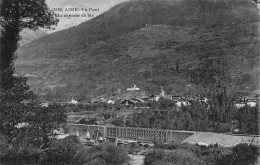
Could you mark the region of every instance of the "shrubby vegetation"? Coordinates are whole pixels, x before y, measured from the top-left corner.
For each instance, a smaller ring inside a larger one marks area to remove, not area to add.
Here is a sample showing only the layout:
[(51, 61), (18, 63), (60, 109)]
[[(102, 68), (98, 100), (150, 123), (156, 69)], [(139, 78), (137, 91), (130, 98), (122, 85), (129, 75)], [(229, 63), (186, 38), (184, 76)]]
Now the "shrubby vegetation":
[(243, 143), (238, 145), (233, 148), (232, 149), (230, 153), (221, 153), (218, 155), (216, 155), (216, 164), (219, 165), (225, 164), (228, 165), (256, 165), (258, 162), (259, 164), (258, 160), (260, 153), (260, 147), (251, 143)]
[(164, 165), (170, 164), (183, 165), (183, 164), (188, 165), (203, 165), (204, 162), (197, 157), (194, 153), (188, 150), (183, 150), (179, 149), (168, 151), (164, 150), (160, 150), (156, 149), (158, 150), (154, 150), (149, 153), (146, 156), (144, 160), (144, 164), (147, 165), (151, 165), (151, 164), (155, 165), (158, 163)]
[(160, 149), (156, 149), (150, 152), (145, 156), (144, 163), (146, 165), (152, 164), (154, 162), (161, 160), (163, 160), (165, 152), (164, 154), (164, 150)]
[(42, 107), (36, 104), (30, 104), (26, 105), (21, 103), (9, 102), (3, 102), (0, 106), (0, 123), (1, 133), (7, 137), (9, 144), (15, 145), (16, 143), (18, 144), (22, 141), (26, 139), (27, 142), (35, 145), (39, 147), (48, 143), (48, 139), (54, 134), (54, 130), (58, 130), (64, 126), (66, 122), (66, 117), (62, 108), (58, 105), (51, 105), (48, 107)]
[(70, 136), (60, 140), (53, 139), (49, 142), (47, 148), (43, 149), (39, 149), (30, 147), (17, 150), (18, 149), (9, 149), (0, 159), (0, 160), (7, 161), (14, 160), (27, 162), (28, 163), (36, 163), (44, 165), (50, 164), (65, 165), (81, 165), (85, 164), (92, 165), (100, 164), (107, 165), (121, 165), (128, 161), (128, 156), (125, 150), (112, 144), (103, 144), (98, 146), (94, 146), (90, 148), (86, 148), (85, 146), (81, 144), (76, 136)]
[(0, 124), (1, 132), (0, 131), (1, 137), (0, 160), (7, 161), (23, 161), (32, 163), (37, 162), (41, 153), (44, 148), (48, 148), (48, 143), (52, 138), (54, 134), (54, 130), (57, 130), (63, 127), (66, 121), (66, 117), (62, 108), (57, 105), (53, 105), (48, 107), (42, 107), (34, 104), (30, 105), (26, 105), (17, 103), (13, 103), (5, 102), (0, 107), (0, 112), (1, 120)]
[(111, 125), (112, 123), (113, 125), (122, 127), (126, 125), (125, 124), (123, 117), (118, 117), (120, 118), (115, 118), (111, 121)]
[(100, 164), (113, 165), (120, 165), (128, 161), (128, 157), (126, 152), (125, 152), (123, 148), (115, 146), (111, 144), (103, 144), (98, 146), (94, 146), (90, 148), (85, 148), (85, 146), (81, 145), (78, 141), (74, 139), (70, 139), (70, 137), (69, 137), (62, 140), (58, 140), (51, 143), (49, 148), (44, 151), (41, 155), (40, 160), (41, 164), (72, 164), (81, 165), (85, 164), (92, 165)]
[[(223, 92), (219, 93), (209, 93), (207, 96), (208, 100), (207, 104), (203, 102), (193, 101), (192, 100), (191, 105), (178, 107), (173, 100), (161, 99), (157, 102), (150, 101), (135, 106), (146, 107), (150, 108), (144, 109), (142, 113), (137, 113), (128, 116), (126, 120), (114, 116), (114, 111), (109, 111), (110, 110), (120, 110), (130, 108), (120, 104), (110, 105), (104, 103), (84, 105), (72, 105), (77, 111), (85, 111), (91, 110), (95, 111), (102, 110), (108, 111), (108, 113), (101, 114), (105, 120), (112, 119), (110, 122), (117, 126), (137, 127), (166, 129), (183, 130), (197, 131), (220, 132), (225, 133), (230, 132), (237, 128), (239, 129), (239, 133), (250, 134), (259, 134), (259, 109), (258, 104), (254, 107), (246, 106), (239, 109), (234, 106), (234, 101), (236, 97), (230, 94)], [(88, 121), (83, 120), (79, 122), (82, 124), (96, 124), (97, 120), (99, 120), (94, 118)], [(157, 111), (162, 110), (164, 111)]]
[(48, 148), (44, 149), (40, 155), (40, 159), (39, 160), (40, 164), (73, 164), (76, 155), (81, 147), (81, 145), (79, 141), (72, 138), (78, 138), (76, 137), (66, 137), (65, 139), (59, 140), (54, 140), (50, 142)]
[(112, 110), (113, 108), (116, 109), (116, 106), (113, 106), (110, 104), (99, 102), (101, 103), (94, 103), (86, 104), (82, 104), (72, 105), (74, 104), (69, 105), (65, 105), (64, 108), (66, 108), (66, 111), (69, 112), (74, 112), (89, 111), (105, 110)]
[(8, 148), (8, 142), (7, 137), (0, 133), (0, 157), (1, 157), (7, 152)]
[(212, 146), (208, 148), (198, 146), (189, 144), (179, 144), (161, 145), (157, 145), (155, 149), (147, 154), (144, 160), (144, 165), (157, 164), (164, 165), (171, 164), (184, 165), (182, 164), (191, 165), (257, 165), (258, 161), (259, 151), (260, 147), (252, 143), (243, 143), (231, 148), (224, 148), (216, 146)]
[(48, 143), (52, 138), (54, 134), (54, 130), (58, 130), (64, 126), (66, 122), (66, 117), (64, 113), (64, 109), (60, 106), (55, 104), (45, 107), (40, 106), (35, 99), (35, 95), (29, 91), (29, 87), (25, 84), (27, 79), (19, 77), (15, 77), (14, 80), (18, 80), (13, 82), (13, 88), (9, 90), (2, 90), (3, 88), (0, 89), (0, 133), (1, 138), (0, 159), (2, 161), (11, 161), (28, 162), (33, 163), (38, 162), (40, 155), (45, 148), (48, 148)]
[[(230, 132), (230, 123), (235, 120), (239, 122), (238, 127), (242, 133), (249, 134), (259, 134), (259, 118), (258, 106), (252, 107), (246, 106), (240, 109), (234, 107), (233, 101), (231, 101), (222, 106), (218, 106), (225, 103), (221, 103), (216, 98), (209, 102), (209, 105), (202, 103), (196, 102), (192, 102), (191, 106), (183, 106), (178, 108), (174, 106), (172, 101), (162, 101), (158, 102), (158, 105), (154, 105), (150, 109), (146, 110), (141, 113), (136, 113), (126, 119), (126, 126), (131, 127), (157, 128), (164, 129), (183, 130), (198, 131), (223, 132)], [(166, 110), (164, 111), (155, 111), (159, 109), (160, 110)]]
[(0, 157), (1, 162), (16, 162), (33, 163), (37, 163), (39, 159), (40, 154), (42, 151), (42, 150), (33, 146), (27, 145), (29, 146), (16, 146), (12, 148), (7, 148), (7, 149), (4, 154)]

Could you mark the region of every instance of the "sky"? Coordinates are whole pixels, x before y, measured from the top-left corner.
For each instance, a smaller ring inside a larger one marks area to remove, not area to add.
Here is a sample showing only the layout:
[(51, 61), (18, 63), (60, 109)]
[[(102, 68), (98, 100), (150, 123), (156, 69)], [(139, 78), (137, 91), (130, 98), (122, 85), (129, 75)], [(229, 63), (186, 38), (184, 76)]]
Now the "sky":
[[(50, 9), (58, 8), (62, 8), (63, 11), (55, 11), (56, 14), (62, 15), (62, 17), (59, 16), (59, 22), (57, 26), (54, 31), (49, 31), (49, 33), (65, 29), (70, 27), (75, 26), (83, 22), (95, 17), (103, 13), (112, 7), (120, 3), (122, 3), (129, 0), (46, 0), (46, 2)], [(81, 17), (74, 17), (68, 18), (70, 17), (64, 17), (65, 14), (72, 15), (79, 14), (80, 16)], [(77, 8), (81, 11), (66, 11), (65, 12), (66, 8)], [(98, 11), (89, 11), (89, 8), (96, 9), (100, 10)], [(82, 17), (83, 12), (87, 17)], [(94, 17), (89, 17), (88, 14), (90, 14), (94, 16)], [(82, 7), (85, 10), (87, 11), (82, 11)]]

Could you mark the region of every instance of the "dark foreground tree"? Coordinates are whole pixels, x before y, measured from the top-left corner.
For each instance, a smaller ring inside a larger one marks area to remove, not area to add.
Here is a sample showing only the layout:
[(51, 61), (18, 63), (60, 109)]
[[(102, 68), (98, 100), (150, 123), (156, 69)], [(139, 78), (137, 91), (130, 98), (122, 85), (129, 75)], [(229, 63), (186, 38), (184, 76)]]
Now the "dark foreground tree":
[(0, 88), (0, 134), (3, 134), (7, 136), (10, 144), (12, 139), (18, 135), (20, 131), (17, 127), (18, 124), (23, 122), (25, 112), (29, 110), (28, 106), (27, 106), (21, 101), (26, 100), (34, 99), (35, 95), (30, 91), (29, 90), (29, 86), (25, 83), (27, 82), (27, 78), (21, 77), (14, 77), (14, 79), (13, 88), (7, 91)]
[(12, 140), (12, 139), (18, 135), (20, 131), (19, 130), (17, 127), (20, 122), (21, 124), (22, 117), (20, 117), (24, 114), (25, 110), (25, 106), (22, 104), (6, 102), (0, 104), (0, 134), (6, 135), (8, 139), (7, 139), (10, 144)]
[(49, 9), (44, 0), (2, 0), (0, 6), (0, 24), (1, 28), (0, 43), (0, 133), (7, 135), (10, 141), (19, 133), (18, 125), (25, 121), (24, 113), (30, 111), (30, 107), (26, 106), (21, 102), (23, 101), (32, 99), (35, 97), (32, 92), (29, 91), (29, 87), (27, 84), (27, 78), (14, 76), (14, 59), (16, 58), (15, 53), (18, 47), (18, 42), (20, 39), (19, 33), (25, 28), (27, 28), (35, 30), (39, 28), (43, 28), (52, 29), (52, 25), (56, 25), (58, 21), (54, 16), (54, 13)]
[(25, 131), (27, 136), (26, 138), (31, 144), (35, 144), (38, 147), (45, 147), (49, 141), (49, 139), (53, 137), (55, 133), (54, 131), (64, 127), (64, 126), (66, 122), (66, 116), (64, 113), (64, 109), (59, 105), (51, 105), (47, 107), (41, 107), (37, 105), (34, 105), (30, 106), (30, 111), (27, 111), (26, 116), (25, 114), (26, 123), (28, 123), (28, 126)]
[(59, 105), (51, 105), (48, 107), (42, 107), (36, 104), (32, 104), (26, 105), (19, 103), (5, 102), (2, 104), (0, 104), (0, 133), (6, 136), (9, 143), (15, 146), (24, 143), (28, 144), (32, 144), (36, 147), (46, 146), (49, 141), (49, 139), (53, 137), (55, 130), (58, 130), (64, 126), (66, 122), (66, 116), (64, 113), (64, 109)]
[(44, 28), (51, 29), (52, 25), (56, 25), (58, 21), (54, 16), (54, 13), (49, 9), (44, 0), (3, 0), (0, 11), (1, 19), (1, 28), (0, 55), (0, 89), (7, 91), (13, 88), (14, 76), (13, 78), (14, 68), (14, 64), (13, 60), (15, 59), (15, 53), (18, 47), (18, 41), (21, 39), (19, 34), (22, 29), (27, 28), (35, 30), (39, 28)]
[(20, 103), (25, 100), (33, 100), (36, 96), (33, 92), (29, 90), (29, 85), (27, 85), (27, 78), (25, 77), (18, 76), (14, 76), (13, 79), (13, 84), (12, 88), (8, 90), (3, 90), (5, 89), (0, 88), (0, 103), (8, 102), (11, 103)]

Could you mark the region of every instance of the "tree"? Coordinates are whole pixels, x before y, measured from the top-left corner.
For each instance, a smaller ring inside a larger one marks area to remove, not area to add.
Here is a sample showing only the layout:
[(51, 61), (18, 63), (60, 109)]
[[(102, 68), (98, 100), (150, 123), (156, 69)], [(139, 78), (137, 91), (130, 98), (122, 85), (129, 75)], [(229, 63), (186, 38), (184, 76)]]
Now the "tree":
[[(0, 16), (0, 38), (2, 35), (2, 33), (4, 29), (3, 28), (3, 27), (5, 23), (5, 22), (2, 16)], [(1, 9), (1, 4), (0, 3), (0, 8)], [(1, 11), (2, 10), (0, 10), (0, 15), (1, 13)]]
[[(25, 28), (35, 30), (39, 28), (43, 28), (52, 29), (52, 25), (56, 25), (58, 21), (54, 16), (54, 14), (47, 6), (44, 0), (3, 0), (0, 9), (1, 21), (0, 19), (1, 29), (0, 52), (0, 114), (1, 118), (0, 123), (0, 128), (1, 133), (7, 135), (10, 141), (19, 134), (21, 130), (16, 127), (18, 123), (24, 122), (25, 118), (24, 113), (30, 111), (31, 108), (20, 102), (27, 100), (35, 98), (35, 95), (29, 91), (29, 86), (25, 83), (27, 83), (27, 78), (14, 76), (14, 65), (15, 53), (18, 47), (18, 42), (20, 39), (19, 32)], [(36, 123), (39, 121), (35, 121)]]
[(251, 134), (258, 135), (259, 133), (259, 110), (258, 105), (255, 107), (251, 107), (246, 105), (246, 106), (238, 110), (238, 113), (239, 127), (243, 133), (247, 134)]
[(2, 103), (6, 102), (19, 103), (25, 100), (31, 100), (35, 98), (37, 96), (31, 91), (29, 91), (29, 87), (27, 84), (27, 78), (25, 77), (20, 77), (17, 76), (13, 77), (13, 87), (7, 91), (0, 88), (0, 102)]
[(122, 117), (118, 118), (112, 119), (114, 120), (110, 123), (116, 126), (120, 126), (123, 127), (125, 125), (124, 118), (125, 117)]
[(25, 132), (26, 132), (27, 136), (26, 138), (30, 140), (28, 141), (31, 142), (37, 145), (42, 146), (47, 146), (48, 141), (49, 143), (49, 138), (53, 136), (54, 134), (54, 130), (58, 130), (64, 126), (66, 122), (66, 116), (64, 112), (64, 109), (59, 105), (51, 105), (48, 107), (41, 107), (36, 105), (32, 105), (31, 107), (30, 105), (30, 111), (26, 111), (25, 120), (27, 124), (28, 122), (28, 126)]
[(24, 117), (24, 113), (28, 110), (28, 106), (27, 108), (24, 102), (23, 104), (22, 101), (27, 100), (34, 99), (35, 95), (30, 91), (29, 92), (29, 87), (30, 86), (26, 85), (27, 79), (28, 78), (21, 77), (14, 77), (14, 83), (12, 88), (7, 91), (0, 88), (0, 132), (8, 137), (9, 143), (11, 143), (12, 139), (18, 135), (20, 131), (20, 129), (16, 127), (25, 121), (23, 121)]
[(1, 47), (0, 52), (0, 88), (3, 90), (9, 90), (13, 88), (14, 76), (13, 78), (14, 69), (14, 65), (13, 61), (15, 58), (15, 53), (18, 47), (18, 42), (20, 39), (19, 32), (25, 28), (36, 30), (39, 28), (43, 28), (52, 29), (52, 25), (56, 25), (58, 21), (54, 16), (54, 12), (49, 9), (44, 0), (3, 0), (0, 12), (1, 18), (1, 25), (3, 30), (1, 32), (2, 34), (0, 44)]
[(1, 111), (0, 119), (0, 127), (1, 133), (7, 136), (9, 144), (22, 143), (27, 138), (26, 142), (34, 144), (38, 147), (42, 145), (46, 145), (48, 142), (50, 137), (54, 136), (54, 130), (57, 130), (63, 127), (66, 122), (66, 117), (64, 113), (64, 109), (58, 105), (51, 105), (48, 107), (42, 107), (36, 104), (32, 104), (26, 105), (19, 103), (4, 102), (3, 104), (0, 104), (0, 113)]
[(175, 106), (174, 102), (168, 99), (166, 99), (160, 98), (158, 102), (159, 108), (159, 109), (163, 110), (170, 109), (174, 107), (175, 107)]
[(127, 154), (123, 148), (110, 144), (100, 144), (102, 145), (94, 146), (86, 150), (86, 154), (83, 157), (83, 161), (79, 164), (98, 165), (117, 165), (126, 164), (126, 163), (129, 159)]
[(22, 121), (22, 116), (25, 112), (25, 106), (22, 104), (6, 102), (4, 102), (0, 104), (0, 134), (6, 135), (8, 138), (8, 142), (10, 143), (14, 137), (16, 137), (19, 133), (19, 128), (15, 127)]

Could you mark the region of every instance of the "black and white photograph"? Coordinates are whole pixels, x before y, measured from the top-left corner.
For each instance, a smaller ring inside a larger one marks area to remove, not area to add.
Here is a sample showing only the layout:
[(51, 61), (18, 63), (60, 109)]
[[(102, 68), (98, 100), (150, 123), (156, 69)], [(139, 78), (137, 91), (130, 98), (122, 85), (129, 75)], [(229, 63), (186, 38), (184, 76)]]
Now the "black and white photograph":
[(260, 165), (260, 113), (259, 109), (260, 91), (260, 0), (0, 0), (0, 165)]

